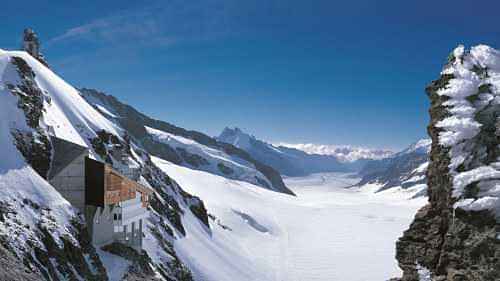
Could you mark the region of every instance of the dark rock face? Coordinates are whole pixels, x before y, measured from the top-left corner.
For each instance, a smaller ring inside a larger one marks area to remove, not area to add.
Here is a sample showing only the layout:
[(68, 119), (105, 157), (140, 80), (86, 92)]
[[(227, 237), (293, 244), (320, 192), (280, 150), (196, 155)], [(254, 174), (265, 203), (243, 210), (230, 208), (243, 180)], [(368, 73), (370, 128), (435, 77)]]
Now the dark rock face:
[(230, 169), (232, 168), (225, 166), (222, 162), (217, 164), (218, 169), (224, 174), (227, 175), (233, 174), (234, 173), (233, 169)]
[(199, 167), (203, 165), (209, 165), (209, 162), (204, 158), (196, 154), (189, 153), (187, 150), (179, 147), (177, 147), (176, 150), (184, 161), (185, 161), (190, 165), (194, 167)]
[(19, 262), (15, 256), (10, 252), (6, 250), (0, 240), (0, 280), (13, 280), (22, 281), (43, 280), (43, 276), (37, 272), (34, 272), (25, 268), (23, 264)]
[(192, 140), (209, 147), (221, 150), (230, 155), (238, 157), (254, 165), (258, 171), (262, 173), (271, 183), (274, 190), (288, 194), (294, 194), (285, 185), (280, 174), (275, 169), (256, 160), (248, 153), (230, 144), (221, 142), (200, 132), (184, 129), (163, 121), (153, 119), (141, 113), (134, 108), (121, 102), (114, 97), (92, 89), (84, 88), (80, 90), (83, 97), (91, 104), (95, 104), (95, 101), (105, 104), (110, 108), (112, 108), (119, 117), (115, 119), (127, 132), (151, 154), (176, 164), (180, 164), (186, 162), (195, 168), (201, 165), (207, 165), (206, 159), (200, 156), (192, 154), (182, 150), (177, 150), (166, 144), (157, 142), (147, 133), (145, 126), (156, 129)]
[(11, 132), (14, 138), (16, 147), (21, 153), (25, 159), (27, 163), (31, 165), (34, 170), (41, 176), (47, 179), (47, 175), (50, 168), (52, 146), (46, 134), (41, 130), (37, 130), (30, 132), (15, 130)]
[(37, 85), (35, 81), (35, 74), (25, 60), (19, 57), (12, 57), (11, 64), (15, 67), (20, 79), (20, 83), (16, 85), (8, 84), (7, 86), (10, 92), (18, 98), (18, 107), (24, 112), (27, 124), (32, 130), (27, 131), (15, 130), (11, 132), (15, 140), (16, 146), (26, 160), (42, 177), (46, 178), (50, 167), (51, 152), (52, 147), (48, 137), (40, 127), (40, 120), (44, 111), (43, 105), (45, 97), (42, 91)]
[[(33, 239), (27, 240), (27, 248), (15, 249), (18, 245), (13, 245), (8, 236), (0, 235), (0, 252), (7, 250), (5, 259), (0, 259), (0, 263), (12, 261), (11, 257), (15, 257), (17, 265), (5, 270), (0, 269), (0, 277), (4, 274), (11, 274), (10, 270), (17, 271), (23, 269), (27, 275), (39, 276), (30, 280), (77, 280), (82, 279), (95, 281), (108, 280), (105, 270), (94, 248), (90, 242), (90, 238), (84, 225), (75, 218), (71, 223), (70, 233), (75, 240), (63, 235), (58, 237), (60, 243), (56, 242), (53, 236), (55, 220), (51, 209), (45, 206), (41, 206), (27, 198), (23, 198), (21, 208), (33, 212), (41, 213), (42, 219), (45, 223), (40, 222), (32, 226), (21, 224), (17, 218), (19, 210), (9, 203), (0, 201), (0, 223), (10, 228), (12, 236), (18, 236), (26, 229), (33, 230), (40, 243)], [(15, 279), (0, 279), (1, 280), (17, 280)]]
[[(116, 255), (124, 258), (131, 262), (131, 264), (127, 272), (123, 278), (124, 281), (159, 281), (163, 279), (157, 277), (153, 268), (151, 267), (152, 261), (144, 251), (139, 252), (125, 245), (116, 242), (105, 246), (102, 249)], [(176, 261), (180, 264), (176, 265), (171, 264), (159, 270), (159, 272), (165, 280), (173, 280), (172, 278), (177, 278), (174, 280), (182, 281), (189, 281), (193, 280), (190, 272), (187, 268), (183, 266), (181, 262), (174, 258), (172, 264)], [(170, 269), (175, 267), (175, 270)]]
[[(430, 161), (427, 173), (429, 203), (418, 212), (409, 228), (399, 240), (396, 245), (397, 251), (396, 257), (403, 272), (402, 281), (419, 281), (418, 269), (424, 267), (430, 271), (433, 280), (460, 281), (473, 281), (500, 280), (500, 240), (496, 237), (500, 231), (500, 226), (491, 212), (486, 210), (480, 211), (468, 211), (458, 208), (454, 209), (454, 205), (457, 199), (452, 196), (453, 180), (450, 170), (450, 148), (440, 144), (439, 135), (443, 130), (437, 123), (450, 115), (449, 106), (444, 103), (450, 99), (446, 96), (438, 95), (438, 91), (448, 86), (450, 80), (455, 78), (452, 74), (444, 74), (437, 80), (432, 82), (426, 89), (431, 102), (430, 112), (431, 121), (427, 131), (433, 140), (430, 155)], [(489, 130), (486, 120), (480, 121), (481, 117), (477, 115), (475, 120), (484, 125), (480, 133), (470, 141), (475, 149), (487, 147), (497, 147), (499, 143), (494, 131)], [(489, 158), (487, 153), (478, 158), (474, 156), (459, 167), (460, 171), (468, 171), (480, 165), (487, 164)], [(463, 196), (467, 198), (475, 196), (475, 192), (467, 193)], [(489, 120), (496, 120), (493, 118), (485, 118)]]

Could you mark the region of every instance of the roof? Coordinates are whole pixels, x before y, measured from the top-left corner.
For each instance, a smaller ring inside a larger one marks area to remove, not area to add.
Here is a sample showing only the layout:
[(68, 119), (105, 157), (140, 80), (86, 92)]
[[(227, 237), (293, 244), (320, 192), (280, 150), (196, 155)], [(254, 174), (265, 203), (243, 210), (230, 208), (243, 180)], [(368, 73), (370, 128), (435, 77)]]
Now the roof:
[(48, 178), (51, 179), (57, 175), (74, 160), (83, 154), (89, 153), (87, 148), (74, 143), (58, 138), (54, 136), (51, 136), (51, 140), (54, 154), (52, 160), (51, 169), (50, 169)]

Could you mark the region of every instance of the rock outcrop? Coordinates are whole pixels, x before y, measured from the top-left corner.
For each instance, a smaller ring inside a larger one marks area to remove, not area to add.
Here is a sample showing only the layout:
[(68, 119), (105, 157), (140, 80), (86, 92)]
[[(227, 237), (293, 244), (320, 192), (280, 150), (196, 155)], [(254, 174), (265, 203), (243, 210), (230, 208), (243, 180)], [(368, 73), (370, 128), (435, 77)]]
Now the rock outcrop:
[(431, 83), (426, 90), (431, 102), (428, 132), (432, 140), (429, 165), (427, 173), (429, 203), (418, 212), (413, 222), (397, 243), (397, 259), (403, 272), (402, 281), (434, 280), (461, 281), (500, 280), (500, 226), (499, 222), (500, 208), (500, 168), (498, 164), (500, 127), (498, 120), (500, 113), (500, 52), (486, 46), (473, 47), (469, 52), (460, 45), (451, 55), (439, 79)]
[[(133, 107), (122, 102), (113, 96), (91, 89), (83, 88), (79, 90), (82, 96), (88, 103), (94, 105), (96, 109), (102, 112), (103, 108), (108, 108), (111, 112), (107, 113), (108, 117), (118, 123), (149, 153), (176, 164), (188, 163), (190, 168), (203, 170), (201, 167), (208, 164), (207, 159), (199, 155), (191, 153), (185, 149), (179, 148), (175, 148), (152, 137), (147, 131), (145, 127), (149, 127), (170, 134), (194, 141), (207, 147), (221, 151), (231, 157), (239, 158), (237, 162), (247, 162), (263, 175), (267, 181), (260, 178), (239, 178), (234, 174), (226, 170), (221, 174), (227, 177), (245, 181), (284, 193), (293, 195), (292, 191), (286, 187), (279, 172), (272, 167), (261, 162), (254, 158), (247, 152), (231, 144), (221, 142), (198, 131), (188, 130), (171, 124), (164, 121), (154, 119), (138, 111)], [(102, 113), (106, 116), (106, 111)]]

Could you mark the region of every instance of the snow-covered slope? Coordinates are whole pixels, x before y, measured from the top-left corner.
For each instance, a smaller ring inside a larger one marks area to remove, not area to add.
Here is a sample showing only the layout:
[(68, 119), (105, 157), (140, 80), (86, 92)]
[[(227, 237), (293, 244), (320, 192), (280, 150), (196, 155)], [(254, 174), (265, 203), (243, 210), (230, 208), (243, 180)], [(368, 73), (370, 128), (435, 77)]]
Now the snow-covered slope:
[(364, 190), (343, 188), (355, 183), (358, 179), (349, 174), (317, 174), (301, 178), (287, 178), (287, 185), (291, 186), (298, 197), (291, 197), (257, 187), (245, 182), (231, 180), (205, 172), (190, 169), (153, 157), (155, 163), (189, 191), (203, 199), (210, 217), (211, 228), (209, 232), (197, 222), (185, 225), (189, 234), (174, 242), (176, 250), (192, 269), (197, 280), (212, 281), (282, 281), (327, 281), (336, 280), (351, 281), (386, 280), (400, 273), (394, 259), (394, 242), (408, 224), (413, 214), (424, 202), (423, 198), (409, 200), (400, 193), (389, 192), (375, 193)]
[(155, 141), (166, 144), (174, 149), (184, 156), (186, 166), (192, 168), (206, 171), (232, 179), (236, 179), (259, 185), (263, 185), (270, 189), (273, 187), (271, 183), (263, 174), (256, 170), (255, 166), (251, 163), (241, 158), (229, 155), (223, 151), (200, 144), (193, 140), (189, 139), (159, 130), (148, 127), (146, 127), (146, 131), (152, 136)]
[(82, 96), (100, 112), (126, 129), (128, 133), (150, 153), (163, 159), (195, 169), (207, 171), (233, 179), (238, 179), (283, 193), (293, 194), (284, 184), (280, 174), (273, 168), (259, 161), (246, 152), (230, 144), (218, 141), (200, 132), (188, 130), (178, 127), (164, 121), (153, 119), (139, 112), (132, 107), (119, 101), (114, 97), (92, 89), (81, 89)]
[(356, 170), (359, 165), (351, 163), (343, 163), (338, 160), (336, 156), (315, 154), (310, 154), (298, 149), (282, 146), (275, 146), (260, 140), (244, 132), (238, 128), (233, 129), (226, 127), (223, 131), (217, 138), (219, 141), (231, 144), (247, 152), (256, 159), (274, 168), (284, 175), (291, 176), (302, 176), (314, 173), (325, 172), (343, 172)]
[(380, 191), (391, 188), (402, 189), (406, 189), (406, 192), (413, 192), (415, 196), (426, 196), (426, 175), (431, 142), (431, 139), (422, 139), (411, 145), (402, 151), (395, 154), (391, 157), (379, 160), (373, 160), (366, 163), (359, 173), (362, 178), (357, 186), (369, 185), (369, 188), (376, 188)]
[[(50, 148), (46, 147), (46, 125), (41, 111), (48, 98), (38, 85), (33, 72), (28, 71), (26, 61), (30, 62), (36, 69), (42, 69), (41, 64), (23, 52), (6, 52), (0, 49), (0, 146), (2, 150), (2, 156), (0, 160), (0, 242), (20, 261), (16, 266), (22, 271), (31, 272), (38, 281), (49, 276), (65, 276), (69, 278), (93, 278), (97, 280), (105, 276), (105, 271), (94, 249), (78, 238), (85, 237), (86, 233), (83, 229), (83, 223), (70, 204), (38, 173), (24, 159), (30, 156), (39, 162), (44, 162), (45, 158), (44, 152), (50, 153)], [(75, 131), (60, 129), (59, 132), (77, 141), (83, 141)], [(46, 162), (35, 165), (39, 172), (47, 172)], [(68, 119), (59, 116), (62, 124), (68, 125)], [(50, 110), (53, 117), (57, 110)]]
[[(202, 201), (184, 191), (180, 186), (152, 163), (149, 155), (140, 144), (130, 140), (129, 133), (120, 125), (101, 113), (83, 99), (79, 92), (27, 53), (14, 51), (0, 51), (0, 105), (2, 157), (0, 161), (0, 237), (25, 265), (30, 265), (29, 269), (38, 272), (48, 279), (63, 275), (72, 280), (82, 279), (97, 280), (106, 279), (106, 268), (110, 273), (117, 272), (108, 266), (116, 266), (120, 259), (109, 259), (110, 254), (95, 250), (89, 243), (82, 216), (44, 179), (51, 167), (52, 152), (51, 135), (88, 147), (92, 157), (104, 161), (118, 169), (128, 166), (140, 169), (142, 184), (151, 186), (156, 192), (151, 201), (151, 217), (145, 228), (146, 242), (146, 255), (129, 262), (121, 260), (128, 278), (135, 278), (137, 274), (167, 280), (191, 280), (190, 273), (174, 253), (172, 241), (187, 234), (183, 225), (183, 220), (196, 220), (203, 224), (209, 224)], [(123, 276), (107, 276), (115, 280)], [(134, 271), (129, 270), (128, 265), (135, 267)], [(150, 263), (140, 262), (151, 259)]]

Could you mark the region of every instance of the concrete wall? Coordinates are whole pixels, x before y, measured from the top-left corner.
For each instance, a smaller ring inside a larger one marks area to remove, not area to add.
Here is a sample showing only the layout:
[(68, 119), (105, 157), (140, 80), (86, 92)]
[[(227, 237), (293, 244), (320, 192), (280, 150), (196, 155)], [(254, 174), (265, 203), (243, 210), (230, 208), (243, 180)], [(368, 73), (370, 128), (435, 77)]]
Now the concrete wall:
[(92, 221), (93, 222), (87, 221), (87, 223), (92, 223), (92, 227), (89, 227), (92, 231), (91, 235), (93, 244), (98, 245), (104, 245), (112, 243), (114, 240), (113, 215), (113, 212), (109, 205), (108, 205), (103, 208), (97, 206), (97, 208)]
[[(103, 207), (89, 206), (85, 206), (85, 159), (87, 152), (78, 157), (51, 179), (50, 182), (61, 194), (65, 198), (82, 212), (85, 210), (86, 219), (92, 239), (92, 243), (99, 246), (109, 244), (115, 241), (125, 244), (138, 250), (142, 249), (143, 229), (145, 221), (149, 214), (148, 209), (142, 206), (141, 193), (137, 192), (135, 198), (114, 204), (112, 209), (110, 204)], [(115, 220), (115, 214), (121, 220)]]
[(117, 207), (112, 211), (121, 219), (114, 221), (115, 240), (134, 248), (138, 250), (142, 248), (143, 232), (143, 228), (146, 219), (149, 215), (147, 208), (142, 207), (141, 196), (140, 192), (136, 192), (136, 198), (121, 202), (119, 207)]
[(63, 197), (69, 201), (72, 205), (76, 207), (81, 211), (83, 211), (85, 204), (85, 157), (87, 156), (87, 152), (78, 157), (62, 170), (55, 176), (50, 180), (51, 185), (55, 187), (59, 191)]

